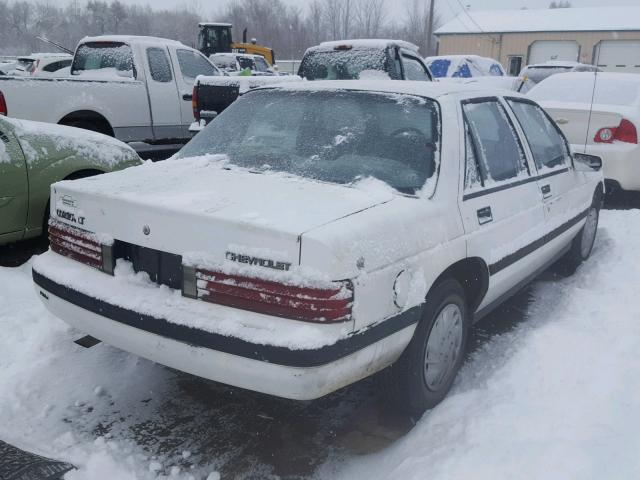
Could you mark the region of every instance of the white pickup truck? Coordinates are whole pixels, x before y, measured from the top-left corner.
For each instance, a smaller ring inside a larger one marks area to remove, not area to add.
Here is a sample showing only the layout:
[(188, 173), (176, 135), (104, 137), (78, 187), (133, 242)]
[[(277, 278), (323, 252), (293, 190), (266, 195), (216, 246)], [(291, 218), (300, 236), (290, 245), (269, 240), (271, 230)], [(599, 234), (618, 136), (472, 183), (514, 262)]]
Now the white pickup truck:
[(143, 36), (101, 36), (83, 38), (77, 47), (71, 67), (71, 76), (64, 78), (21, 78), (0, 76), (0, 98), (4, 98), (4, 113), (11, 117), (74, 126), (106, 134), (127, 142), (143, 142), (150, 145), (182, 144), (191, 137), (187, 129), (193, 120), (191, 97), (195, 78), (199, 75), (221, 75), (220, 71), (199, 52), (177, 41)]

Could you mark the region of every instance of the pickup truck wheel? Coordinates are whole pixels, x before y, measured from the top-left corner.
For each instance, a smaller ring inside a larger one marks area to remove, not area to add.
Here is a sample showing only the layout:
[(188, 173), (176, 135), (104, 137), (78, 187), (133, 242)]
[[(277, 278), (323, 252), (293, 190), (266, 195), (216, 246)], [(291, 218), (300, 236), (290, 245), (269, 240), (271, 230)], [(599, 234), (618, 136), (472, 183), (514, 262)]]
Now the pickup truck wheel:
[(563, 274), (569, 275), (573, 274), (581, 263), (588, 259), (592, 251), (596, 236), (599, 218), (599, 209), (600, 203), (594, 202), (588, 210), (585, 224), (573, 240), (570, 249), (562, 260), (560, 266)]
[(391, 368), (388, 374), (389, 390), (395, 403), (401, 408), (412, 415), (421, 416), (425, 410), (432, 408), (445, 398), (464, 359), (469, 326), (467, 305), (464, 290), (455, 279), (445, 279), (437, 284), (428, 294), (421, 319), (410, 343), (400, 358)]

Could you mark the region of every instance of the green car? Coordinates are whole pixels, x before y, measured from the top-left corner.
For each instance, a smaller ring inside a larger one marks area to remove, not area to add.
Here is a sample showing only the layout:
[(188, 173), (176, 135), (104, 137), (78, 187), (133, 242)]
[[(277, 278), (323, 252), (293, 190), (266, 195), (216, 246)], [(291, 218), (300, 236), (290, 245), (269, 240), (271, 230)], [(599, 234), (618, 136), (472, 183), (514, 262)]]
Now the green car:
[(50, 185), (61, 180), (75, 179), (126, 168), (142, 162), (136, 152), (127, 145), (113, 138), (85, 130), (50, 124), (6, 118), (0, 115), (0, 245), (42, 235), (48, 220)]

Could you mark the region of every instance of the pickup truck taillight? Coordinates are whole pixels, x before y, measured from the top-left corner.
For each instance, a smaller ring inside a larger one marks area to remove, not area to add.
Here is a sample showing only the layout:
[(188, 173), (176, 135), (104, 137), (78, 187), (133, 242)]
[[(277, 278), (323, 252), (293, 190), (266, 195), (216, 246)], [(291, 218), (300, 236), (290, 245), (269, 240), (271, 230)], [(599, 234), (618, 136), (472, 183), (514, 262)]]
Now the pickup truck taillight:
[(353, 287), (350, 281), (335, 282), (326, 288), (304, 287), (236, 275), (232, 275), (189, 267), (184, 267), (184, 284), (183, 293), (187, 296), (222, 305), (279, 317), (318, 323), (335, 323), (351, 320), (353, 301)]
[(0, 115), (8, 115), (8, 111), (6, 103), (4, 96), (2, 92), (0, 92)]
[(198, 106), (198, 87), (196, 84), (193, 88), (192, 97), (192, 108), (194, 117), (196, 122), (200, 122), (200, 114)]
[(613, 143), (613, 141), (619, 141), (627, 143), (637, 144), (638, 140), (637, 131), (635, 125), (627, 119), (622, 119), (620, 123), (617, 127), (606, 127), (599, 129), (594, 138), (595, 143)]
[(50, 220), (48, 229), (50, 245), (52, 251), (113, 275), (113, 263), (112, 246), (101, 243), (93, 233), (77, 228), (76, 228), (55, 220)]

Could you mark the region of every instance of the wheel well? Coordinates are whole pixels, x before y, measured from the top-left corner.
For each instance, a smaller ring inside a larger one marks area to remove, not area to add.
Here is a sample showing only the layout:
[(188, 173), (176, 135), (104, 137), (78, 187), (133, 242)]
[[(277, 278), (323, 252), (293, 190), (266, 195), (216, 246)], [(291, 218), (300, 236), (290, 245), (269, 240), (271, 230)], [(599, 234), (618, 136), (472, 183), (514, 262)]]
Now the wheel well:
[(456, 279), (464, 289), (471, 312), (475, 311), (482, 301), (487, 291), (489, 282), (489, 272), (486, 263), (480, 257), (472, 257), (458, 261), (446, 269), (433, 284), (435, 285), (442, 279), (447, 277)]
[(106, 118), (98, 113), (87, 110), (82, 110), (80, 111), (72, 112), (61, 119), (58, 123), (62, 125), (70, 126), (89, 130), (104, 134), (109, 136), (114, 137), (114, 131)]
[(594, 192), (593, 199), (594, 204), (601, 204), (604, 198), (605, 189), (603, 183), (604, 182), (599, 182)]
[(84, 178), (101, 174), (106, 172), (104, 172), (96, 169), (83, 169), (85, 170), (80, 170), (72, 173), (63, 179), (64, 180), (74, 180), (82, 178)]

